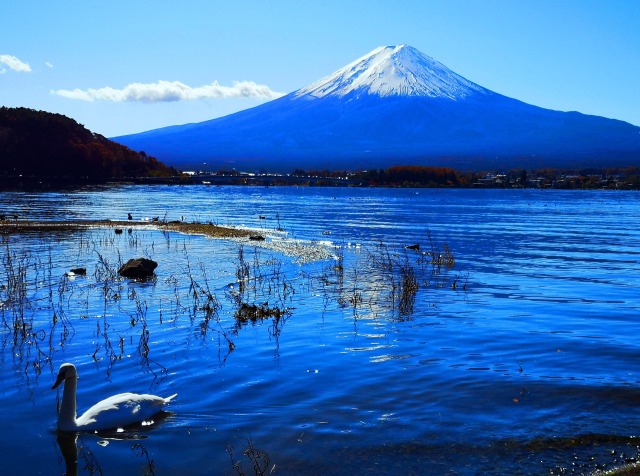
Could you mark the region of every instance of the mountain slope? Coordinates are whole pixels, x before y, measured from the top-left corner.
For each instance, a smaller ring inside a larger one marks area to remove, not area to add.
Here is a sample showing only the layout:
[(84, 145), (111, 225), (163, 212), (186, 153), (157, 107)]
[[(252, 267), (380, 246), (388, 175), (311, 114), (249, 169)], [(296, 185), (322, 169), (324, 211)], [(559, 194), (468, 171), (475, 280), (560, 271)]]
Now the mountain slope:
[(177, 172), (143, 153), (138, 153), (120, 144), (93, 133), (66, 116), (24, 108), (14, 108), (0, 107), (0, 175), (6, 177), (20, 176), (46, 178), (77, 178), (106, 179), (126, 177), (161, 176), (173, 175)]
[(319, 168), (340, 169), (383, 168), (397, 164), (434, 165), (470, 169), (517, 167), (574, 167), (640, 164), (640, 128), (620, 121), (572, 112), (559, 112), (536, 107), (501, 95), (468, 81), (431, 58), (408, 46), (376, 48), (377, 49), (323, 79), (288, 95), (257, 107), (202, 123), (171, 127), (114, 139), (133, 148), (147, 150), (171, 164), (182, 167), (206, 168), (215, 170), (233, 167), (248, 170), (290, 171), (294, 168)]

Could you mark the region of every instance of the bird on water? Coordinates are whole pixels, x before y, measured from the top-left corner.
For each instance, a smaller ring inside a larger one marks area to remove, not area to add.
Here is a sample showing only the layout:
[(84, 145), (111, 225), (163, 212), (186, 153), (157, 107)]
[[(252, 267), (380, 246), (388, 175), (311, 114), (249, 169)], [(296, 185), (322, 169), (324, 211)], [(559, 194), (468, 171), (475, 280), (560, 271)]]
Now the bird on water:
[(57, 428), (62, 431), (107, 430), (122, 428), (145, 421), (163, 410), (164, 406), (169, 403), (176, 397), (177, 393), (166, 398), (148, 394), (122, 393), (111, 396), (95, 404), (78, 418), (76, 414), (76, 395), (78, 375), (76, 367), (70, 363), (64, 363), (60, 367), (53, 389), (64, 383), (62, 401), (58, 415)]

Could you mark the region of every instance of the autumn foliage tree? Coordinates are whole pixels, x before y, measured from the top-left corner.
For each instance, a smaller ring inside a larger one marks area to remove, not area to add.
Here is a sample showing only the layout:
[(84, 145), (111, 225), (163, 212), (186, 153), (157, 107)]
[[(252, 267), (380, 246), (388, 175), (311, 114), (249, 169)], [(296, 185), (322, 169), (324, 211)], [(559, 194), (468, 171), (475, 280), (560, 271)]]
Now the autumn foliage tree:
[(364, 172), (356, 173), (355, 176), (361, 178), (374, 185), (421, 187), (435, 187), (462, 186), (466, 185), (466, 178), (462, 173), (454, 169), (445, 167), (417, 166), (412, 166), (393, 166), (383, 170), (373, 170)]
[(26, 176), (46, 178), (66, 178), (107, 179), (131, 177), (168, 176), (178, 173), (154, 158), (134, 151), (101, 135), (93, 133), (75, 121), (63, 115), (23, 108), (14, 108), (0, 107), (0, 176)]
[(394, 166), (386, 169), (385, 173), (387, 182), (392, 184), (409, 185), (414, 184), (420, 186), (428, 185), (433, 186), (456, 186), (460, 185), (460, 173), (454, 169), (443, 167), (415, 166)]

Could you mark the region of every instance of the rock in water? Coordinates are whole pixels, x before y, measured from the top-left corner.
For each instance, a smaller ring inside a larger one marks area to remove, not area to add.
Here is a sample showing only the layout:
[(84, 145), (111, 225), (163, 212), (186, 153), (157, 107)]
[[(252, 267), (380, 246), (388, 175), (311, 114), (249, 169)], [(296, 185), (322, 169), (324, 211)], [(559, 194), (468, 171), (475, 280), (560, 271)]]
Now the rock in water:
[(153, 275), (154, 271), (158, 265), (156, 261), (144, 258), (139, 258), (135, 259), (131, 259), (124, 264), (118, 271), (119, 274), (128, 278), (147, 278)]

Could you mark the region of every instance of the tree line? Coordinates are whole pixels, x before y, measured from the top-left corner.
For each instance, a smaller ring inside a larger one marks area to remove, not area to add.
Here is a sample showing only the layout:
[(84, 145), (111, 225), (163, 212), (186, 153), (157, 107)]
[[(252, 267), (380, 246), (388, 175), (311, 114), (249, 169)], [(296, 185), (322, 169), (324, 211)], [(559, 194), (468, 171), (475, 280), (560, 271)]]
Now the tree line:
[(456, 187), (467, 185), (467, 177), (461, 172), (451, 168), (443, 167), (413, 166), (393, 166), (386, 169), (377, 169), (353, 172), (345, 171), (311, 170), (295, 169), (291, 175), (295, 177), (304, 177), (340, 179), (348, 179), (352, 181), (359, 181), (369, 186), (401, 186), (405, 187), (444, 186)]
[(640, 189), (640, 167), (610, 167), (602, 169), (589, 168), (574, 170), (548, 168), (536, 170), (515, 169), (502, 172), (490, 171), (461, 171), (446, 167), (410, 166), (393, 166), (386, 169), (378, 169), (352, 172), (346, 171), (313, 170), (295, 169), (291, 175), (299, 178), (312, 177), (321, 185), (322, 178), (339, 179), (347, 179), (351, 182), (358, 182), (364, 186), (403, 187), (475, 187), (498, 188), (547, 188), (570, 189)]

